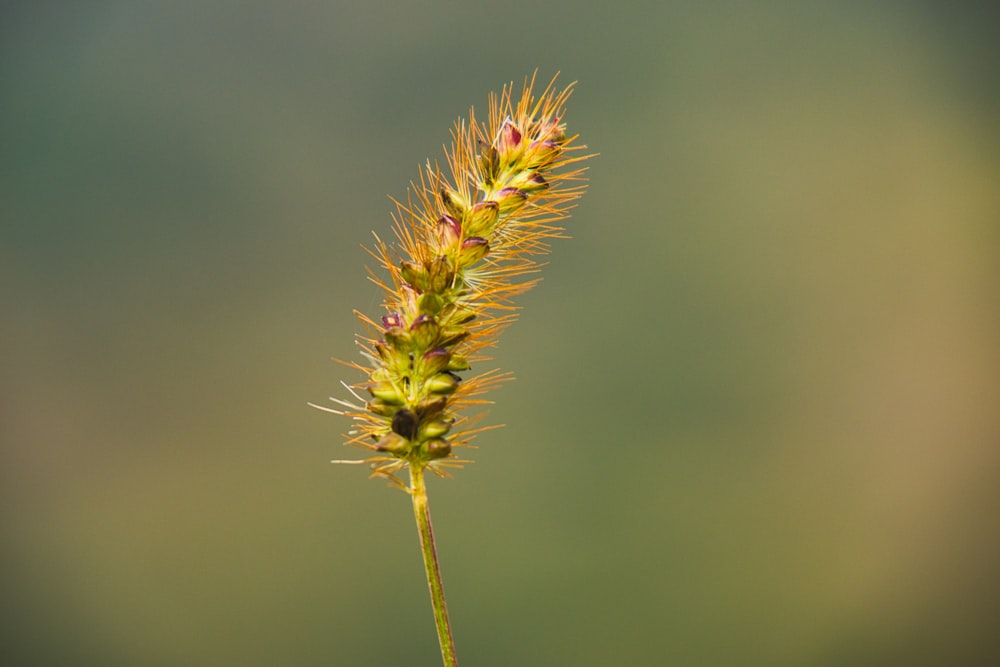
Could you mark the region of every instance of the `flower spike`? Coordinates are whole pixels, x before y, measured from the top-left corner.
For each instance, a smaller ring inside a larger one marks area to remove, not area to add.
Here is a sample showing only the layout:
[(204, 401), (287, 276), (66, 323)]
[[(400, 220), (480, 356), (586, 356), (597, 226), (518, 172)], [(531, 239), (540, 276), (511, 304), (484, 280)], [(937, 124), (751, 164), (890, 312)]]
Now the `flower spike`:
[(465, 408), (487, 402), (478, 397), (510, 376), (493, 371), (467, 376), (471, 364), (485, 360), (481, 350), (494, 345), (500, 332), (516, 318), (511, 299), (537, 283), (538, 257), (548, 251), (548, 240), (563, 236), (559, 225), (584, 189), (581, 146), (565, 131), (564, 107), (573, 85), (557, 91), (554, 79), (538, 96), (534, 95), (535, 76), (526, 79), (516, 100), (512, 84), (489, 98), (487, 121), (479, 122), (473, 113), (453, 126), (451, 147), (446, 153), (447, 176), (436, 164), (423, 167), (393, 215), (395, 243), (390, 245), (377, 237), (369, 251), (388, 278), (371, 277), (384, 290), (384, 314), (373, 318), (357, 314), (368, 332), (357, 339), (368, 365), (347, 364), (366, 373), (367, 379), (350, 388), (355, 398), (365, 393), (364, 407), (339, 400), (337, 412), (355, 421), (346, 443), (372, 451), (373, 476), (381, 476), (406, 489), (394, 475), (405, 469), (427, 469), (444, 477), (446, 468), (466, 463), (453, 453), (483, 429), (470, 429), (475, 420), (462, 414)]

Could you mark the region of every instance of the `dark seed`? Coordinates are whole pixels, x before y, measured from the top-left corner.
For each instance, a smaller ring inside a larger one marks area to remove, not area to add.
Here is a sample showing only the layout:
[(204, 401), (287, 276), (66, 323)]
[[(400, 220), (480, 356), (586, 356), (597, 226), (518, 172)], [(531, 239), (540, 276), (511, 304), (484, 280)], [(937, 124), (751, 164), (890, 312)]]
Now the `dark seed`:
[(397, 411), (393, 417), (391, 425), (392, 431), (405, 438), (411, 440), (415, 438), (419, 424), (419, 419), (415, 413), (408, 409), (404, 408)]

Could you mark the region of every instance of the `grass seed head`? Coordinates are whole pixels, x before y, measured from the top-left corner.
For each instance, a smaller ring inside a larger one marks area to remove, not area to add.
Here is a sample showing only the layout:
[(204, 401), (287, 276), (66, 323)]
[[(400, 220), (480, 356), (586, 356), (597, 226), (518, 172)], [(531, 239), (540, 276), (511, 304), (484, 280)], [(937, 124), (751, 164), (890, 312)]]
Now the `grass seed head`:
[(370, 450), (373, 476), (383, 476), (402, 486), (394, 474), (415, 465), (441, 475), (467, 461), (456, 458), (454, 448), (464, 446), (484, 428), (473, 428), (477, 415), (467, 416), (468, 408), (486, 403), (480, 396), (510, 376), (494, 370), (468, 376), (471, 364), (488, 359), (482, 353), (516, 317), (512, 299), (538, 282), (539, 256), (548, 252), (548, 240), (562, 236), (561, 222), (583, 190), (583, 147), (565, 130), (564, 108), (574, 86), (557, 89), (554, 80), (536, 97), (534, 76), (526, 79), (516, 99), (513, 83), (489, 98), (487, 120), (477, 121), (474, 111), (454, 125), (445, 170), (428, 163), (411, 184), (405, 201), (396, 201), (392, 245), (378, 238), (369, 250), (382, 272), (372, 272), (372, 279), (384, 290), (384, 313), (377, 321), (357, 313), (367, 332), (357, 338), (368, 365), (347, 364), (364, 372), (367, 378), (349, 389), (362, 405), (336, 400), (355, 423), (346, 443)]

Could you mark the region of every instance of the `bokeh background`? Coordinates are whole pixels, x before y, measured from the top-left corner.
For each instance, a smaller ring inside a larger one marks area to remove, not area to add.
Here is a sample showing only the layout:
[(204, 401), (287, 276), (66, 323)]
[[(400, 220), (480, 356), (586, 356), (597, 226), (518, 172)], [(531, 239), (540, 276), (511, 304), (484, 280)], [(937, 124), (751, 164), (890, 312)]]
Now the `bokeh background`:
[(355, 467), (335, 467), (345, 423), (308, 407), (355, 378), (329, 358), (354, 358), (354, 307), (377, 315), (380, 295), (366, 279), (361, 244), (390, 228), (388, 195), (401, 196), (418, 163), (441, 156), (451, 122), (504, 83), (533, 72), (579, 82), (567, 120), (594, 152), (590, 187), (538, 288), (521, 300), (523, 317), (502, 339), (495, 362), (519, 378), (495, 393), (491, 420), (508, 426), (481, 437), (473, 465), (430, 489), (460, 658), (477, 667), (544, 665), (818, 666), (987, 665), (1000, 655), (1000, 415), (1000, 58), (992, 3), (421, 2), (4, 2), (0, 20), (0, 662), (10, 665), (255, 665), (432, 666), (440, 662), (408, 499)]

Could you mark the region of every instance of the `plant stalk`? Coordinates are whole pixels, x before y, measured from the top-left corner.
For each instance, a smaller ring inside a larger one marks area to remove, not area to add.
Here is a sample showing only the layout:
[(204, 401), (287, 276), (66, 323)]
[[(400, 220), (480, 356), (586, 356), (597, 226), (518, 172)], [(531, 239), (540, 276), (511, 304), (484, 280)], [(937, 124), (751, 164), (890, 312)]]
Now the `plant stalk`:
[(410, 465), (411, 485), (410, 489), (429, 589), (444, 667), (458, 667), (458, 663), (446, 603), (442, 580), (433, 532), (424, 476), (424, 465)]

